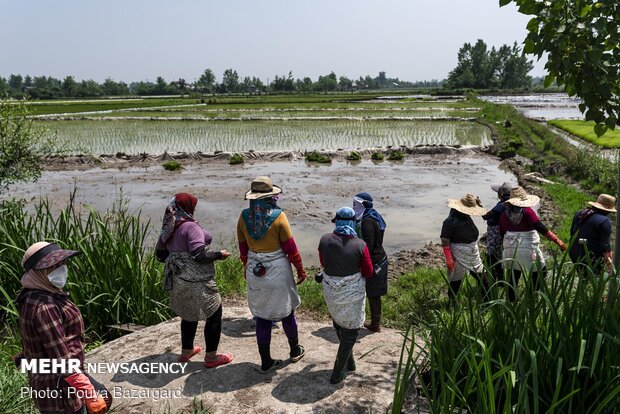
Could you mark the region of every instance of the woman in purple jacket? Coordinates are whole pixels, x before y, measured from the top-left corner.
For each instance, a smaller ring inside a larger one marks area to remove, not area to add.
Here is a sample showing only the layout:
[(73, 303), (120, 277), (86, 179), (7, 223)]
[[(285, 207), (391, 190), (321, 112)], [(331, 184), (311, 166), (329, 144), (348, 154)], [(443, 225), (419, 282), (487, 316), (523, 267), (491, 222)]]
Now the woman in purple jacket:
[(193, 345), (199, 319), (205, 321), (204, 335), (206, 346), (205, 367), (210, 368), (226, 364), (232, 361), (232, 355), (217, 353), (221, 332), (222, 307), (220, 295), (215, 280), (215, 260), (226, 259), (230, 254), (227, 250), (213, 251), (209, 248), (213, 237), (196, 222), (193, 216), (198, 199), (189, 193), (179, 193), (172, 198), (165, 212), (162, 229), (156, 248), (156, 256), (159, 261), (165, 262), (164, 276), (165, 274), (164, 288), (170, 292), (170, 307), (181, 319), (181, 329), (182, 351), (179, 362), (187, 362), (193, 356), (201, 352), (201, 347)]

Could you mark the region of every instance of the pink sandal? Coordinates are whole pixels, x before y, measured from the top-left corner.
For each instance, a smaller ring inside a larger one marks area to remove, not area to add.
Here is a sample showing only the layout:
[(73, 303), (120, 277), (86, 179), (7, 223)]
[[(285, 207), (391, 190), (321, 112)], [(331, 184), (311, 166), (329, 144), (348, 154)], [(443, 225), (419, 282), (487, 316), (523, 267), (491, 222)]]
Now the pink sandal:
[(183, 354), (183, 352), (179, 358), (179, 362), (187, 362), (195, 355), (201, 352), (202, 351), (201, 347), (196, 345), (196, 346), (193, 347), (192, 352), (188, 354)]
[(207, 368), (212, 368), (232, 362), (233, 358), (233, 356), (228, 354), (218, 353), (217, 355), (216, 353), (216, 358), (212, 360), (207, 359), (205, 356), (204, 365)]

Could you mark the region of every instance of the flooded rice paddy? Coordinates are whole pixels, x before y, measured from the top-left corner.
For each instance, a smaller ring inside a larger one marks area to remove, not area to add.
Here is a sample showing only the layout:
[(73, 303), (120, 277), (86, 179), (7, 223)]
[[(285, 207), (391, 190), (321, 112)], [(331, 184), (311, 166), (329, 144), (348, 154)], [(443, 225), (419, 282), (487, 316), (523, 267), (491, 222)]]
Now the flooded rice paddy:
[(261, 151), (294, 151), (369, 148), (381, 146), (450, 145), (461, 145), (484, 146), (491, 144), (489, 128), (475, 122), (438, 120), (373, 120), (336, 118), (323, 120), (200, 121), (145, 121), (141, 120), (87, 121), (49, 121), (41, 122), (50, 132), (71, 146), (74, 153), (111, 154), (122, 152), (128, 154), (176, 152), (198, 152), (209, 153), (217, 151), (239, 152), (252, 150)]
[[(97, 168), (79, 171), (46, 171), (38, 182), (12, 186), (4, 196), (23, 198), (31, 202), (46, 196), (55, 210), (66, 206), (72, 189), (77, 187), (77, 202), (100, 211), (109, 209), (122, 192), (128, 201), (131, 212), (141, 211), (143, 219), (151, 221), (150, 243), (154, 244), (164, 209), (170, 197), (178, 192), (191, 192), (199, 198), (196, 214), (197, 220), (214, 234), (214, 248), (225, 247), (236, 250), (235, 230), (239, 212), (248, 205), (243, 196), (253, 178), (259, 175), (269, 175), (284, 191), (280, 203), (289, 217), (295, 238), (307, 265), (318, 265), (317, 247), (320, 236), (334, 229), (330, 220), (338, 207), (351, 204), (352, 196), (359, 191), (368, 191), (374, 196), (376, 208), (385, 216), (388, 226), (385, 238), (386, 249), (391, 253), (398, 251), (418, 248), (430, 241), (438, 242), (442, 222), (449, 212), (445, 204), (448, 198), (458, 198), (468, 192), (479, 195), (486, 207), (491, 208), (496, 201), (490, 185), (515, 180), (514, 175), (499, 168), (499, 160), (478, 154), (464, 156), (436, 154), (411, 156), (400, 162), (373, 162), (367, 159), (355, 164), (338, 160), (329, 165), (310, 165), (304, 161), (252, 162), (236, 166), (215, 162), (190, 164), (180, 172), (170, 172), (157, 165), (145, 168), (105, 169)], [(482, 234), (486, 230), (483, 221), (476, 217), (476, 223)]]
[(579, 98), (573, 98), (564, 93), (555, 93), (553, 94), (508, 95), (500, 96), (484, 96), (480, 98), (491, 102), (501, 104), (511, 104), (528, 118), (548, 120), (553, 119), (576, 119), (583, 120), (584, 116), (577, 106), (582, 102)]

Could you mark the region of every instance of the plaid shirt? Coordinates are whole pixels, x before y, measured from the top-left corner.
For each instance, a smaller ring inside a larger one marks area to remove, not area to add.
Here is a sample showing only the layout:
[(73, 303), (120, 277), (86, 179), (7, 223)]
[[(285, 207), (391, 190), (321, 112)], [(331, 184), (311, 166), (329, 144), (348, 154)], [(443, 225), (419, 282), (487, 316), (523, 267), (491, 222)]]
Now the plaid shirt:
[[(82, 340), (84, 325), (80, 311), (74, 303), (70, 301), (67, 294), (54, 294), (40, 290), (28, 289), (22, 289), (17, 298), (19, 313), (19, 325), (24, 356), (27, 360), (42, 358), (65, 360), (71, 358), (78, 358), (83, 365), (84, 355)], [(69, 398), (67, 390), (68, 384), (62, 380), (63, 374), (51, 374), (29, 373), (29, 385), (34, 390), (58, 390), (60, 398), (34, 398), (34, 402), (40, 411), (64, 412), (72, 413), (80, 409), (82, 402), (76, 398)]]

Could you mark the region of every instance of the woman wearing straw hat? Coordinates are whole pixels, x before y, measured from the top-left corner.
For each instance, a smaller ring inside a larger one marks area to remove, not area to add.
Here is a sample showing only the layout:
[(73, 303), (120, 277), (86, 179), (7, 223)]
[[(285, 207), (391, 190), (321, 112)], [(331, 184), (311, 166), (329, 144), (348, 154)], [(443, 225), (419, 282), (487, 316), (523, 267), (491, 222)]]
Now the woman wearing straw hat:
[(590, 265), (595, 274), (600, 274), (605, 267), (609, 271), (612, 265), (611, 238), (612, 227), (610, 218), (607, 216), (611, 213), (616, 213), (616, 198), (607, 194), (600, 194), (595, 202), (587, 202), (591, 206), (577, 212), (572, 220), (571, 231), (571, 236), (572, 244), (569, 250), (569, 255), (574, 264), (585, 265)]
[[(270, 347), (272, 322), (281, 320), (290, 348), (290, 362), (297, 362), (304, 356), (305, 350), (298, 342), (298, 329), (294, 311), (300, 303), (296, 285), (302, 283), (307, 277), (303, 266), (302, 259), (294, 240), (286, 215), (276, 203), (282, 190), (273, 184), (269, 177), (261, 176), (252, 181), (250, 190), (246, 192), (245, 199), (250, 201), (250, 206), (241, 213), (237, 226), (237, 234), (241, 259), (244, 265), (248, 297), (248, 305), (252, 314), (256, 319), (256, 334), (261, 362), (260, 371), (264, 373), (275, 370), (283, 361), (271, 358)], [(298, 279), (294, 280), (291, 264), (296, 268)]]
[(481, 285), (484, 293), (488, 290), (488, 283), (483, 273), (483, 266), (477, 243), (479, 232), (471, 217), (484, 215), (486, 211), (481, 205), (480, 199), (469, 192), (460, 199), (448, 199), (447, 206), (451, 208), (448, 217), (444, 220), (441, 232), (441, 240), (448, 270), (449, 290), (449, 303), (454, 303), (464, 277), (468, 271), (476, 278)]
[(319, 258), (324, 270), (322, 276), (323, 295), (327, 304), (339, 342), (339, 347), (330, 380), (334, 385), (346, 379), (345, 367), (350, 371), (355, 371), (356, 367), (352, 351), (358, 335), (358, 330), (363, 326), (365, 313), (366, 278), (374, 277), (374, 270), (368, 246), (364, 241), (358, 238), (356, 230), (356, 215), (353, 209), (349, 207), (343, 207), (338, 210), (334, 219), (336, 226), (334, 232), (323, 235), (319, 244)]
[(510, 197), (505, 204), (506, 208), (500, 218), (500, 232), (503, 237), (503, 249), (504, 269), (510, 270), (511, 278), (508, 294), (510, 302), (515, 300), (519, 280), (523, 272), (530, 272), (534, 288), (539, 289), (542, 278), (546, 276), (545, 260), (540, 248), (540, 242), (539, 233), (543, 235), (549, 240), (557, 244), (562, 251), (566, 250), (565, 244), (550, 230), (542, 223), (532, 208), (539, 203), (540, 197), (529, 194), (520, 186), (511, 190)]
[(205, 320), (204, 335), (206, 345), (204, 363), (204, 367), (211, 368), (230, 363), (233, 359), (232, 355), (217, 352), (221, 335), (222, 307), (221, 299), (215, 279), (215, 261), (227, 258), (231, 254), (226, 250), (210, 251), (212, 235), (195, 221), (194, 214), (198, 199), (189, 193), (178, 193), (171, 199), (165, 211), (161, 233), (156, 248), (156, 256), (159, 261), (165, 261), (164, 273), (165, 277), (164, 288), (170, 292), (170, 307), (181, 319), (181, 334), (182, 350), (179, 362), (187, 362), (193, 356), (201, 352), (201, 347), (193, 344), (199, 320)]
[(28, 372), (29, 385), (36, 407), (43, 413), (84, 413), (84, 409), (90, 414), (107, 412), (112, 402), (112, 396), (105, 387), (88, 374), (84, 374), (84, 349), (82, 338), (84, 331), (84, 322), (79, 309), (69, 298), (68, 293), (63, 290), (68, 276), (67, 260), (81, 252), (61, 249), (58, 245), (45, 242), (38, 242), (29, 247), (23, 256), (22, 265), (26, 271), (21, 280), (22, 288), (16, 300), (19, 313), (18, 320), (23, 352), (13, 358), (18, 365), (24, 360), (29, 361), (59, 360), (69, 365), (72, 360), (79, 360), (79, 372)]

